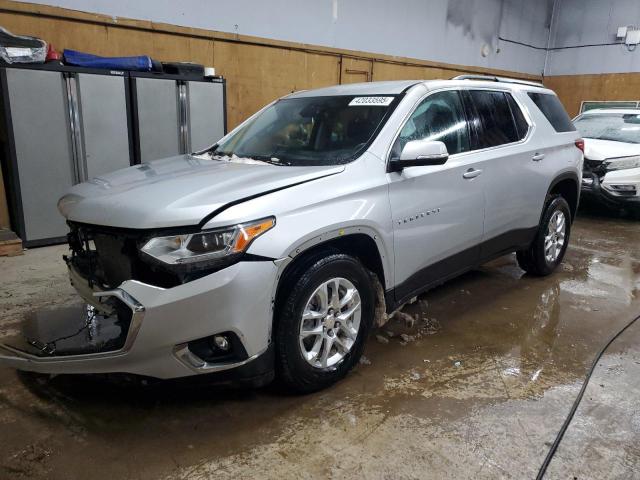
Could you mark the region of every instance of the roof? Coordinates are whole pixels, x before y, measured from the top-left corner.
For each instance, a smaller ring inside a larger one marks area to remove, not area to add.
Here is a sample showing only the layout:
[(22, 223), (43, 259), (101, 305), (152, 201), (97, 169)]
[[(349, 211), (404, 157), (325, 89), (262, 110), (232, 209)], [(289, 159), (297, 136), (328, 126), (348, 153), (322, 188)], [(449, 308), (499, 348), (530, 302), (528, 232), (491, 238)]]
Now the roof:
[(544, 87), (530, 84), (487, 80), (480, 78), (472, 78), (474, 79), (428, 80), (409, 80), (368, 82), (338, 85), (311, 90), (306, 90), (292, 93), (286, 98), (299, 98), (325, 96), (338, 96), (395, 95), (399, 94), (411, 87), (420, 84), (424, 85), (428, 89), (442, 88), (446, 86), (467, 87), (471, 84), (478, 87), (507, 89), (514, 90), (539, 90), (550, 91)]
[(370, 82), (347, 84), (332, 86), (318, 89), (301, 91), (292, 94), (287, 98), (300, 98), (305, 97), (349, 95), (385, 95), (383, 94), (394, 95), (399, 94), (408, 88), (419, 83), (423, 83), (423, 80), (403, 80), (399, 81), (388, 81)]

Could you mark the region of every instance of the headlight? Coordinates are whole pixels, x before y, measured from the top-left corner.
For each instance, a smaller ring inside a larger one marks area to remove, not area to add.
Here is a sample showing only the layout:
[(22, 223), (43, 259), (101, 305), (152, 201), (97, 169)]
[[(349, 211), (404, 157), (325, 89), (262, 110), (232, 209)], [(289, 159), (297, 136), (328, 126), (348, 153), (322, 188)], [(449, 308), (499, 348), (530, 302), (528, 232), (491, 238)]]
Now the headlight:
[(196, 263), (214, 264), (220, 261), (230, 260), (244, 253), (252, 242), (252, 241), (275, 226), (275, 218), (271, 217), (253, 222), (236, 225), (228, 228), (204, 231), (198, 233), (156, 237), (149, 240), (141, 248), (142, 252), (168, 265), (188, 265)]
[(611, 171), (627, 169), (636, 168), (640, 168), (640, 156), (634, 156), (630, 157), (623, 157), (619, 158), (607, 159), (604, 163), (605, 167), (607, 171)]

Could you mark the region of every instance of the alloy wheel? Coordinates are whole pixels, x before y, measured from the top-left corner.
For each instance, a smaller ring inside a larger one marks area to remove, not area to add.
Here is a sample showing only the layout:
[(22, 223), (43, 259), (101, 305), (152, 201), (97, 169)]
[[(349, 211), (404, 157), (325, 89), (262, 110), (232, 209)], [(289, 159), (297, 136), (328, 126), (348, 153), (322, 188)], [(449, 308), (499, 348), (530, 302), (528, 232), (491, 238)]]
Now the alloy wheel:
[(549, 221), (545, 238), (544, 248), (545, 250), (545, 259), (550, 263), (556, 262), (561, 252), (565, 242), (566, 232), (566, 218), (564, 213), (560, 210), (556, 210), (551, 217)]
[(299, 339), (299, 344), (302, 355), (309, 364), (316, 368), (325, 369), (334, 366), (343, 360), (353, 347), (358, 336), (360, 325), (362, 309), (360, 294), (352, 282), (344, 278), (333, 278), (321, 284), (311, 295), (304, 308), (300, 324)]

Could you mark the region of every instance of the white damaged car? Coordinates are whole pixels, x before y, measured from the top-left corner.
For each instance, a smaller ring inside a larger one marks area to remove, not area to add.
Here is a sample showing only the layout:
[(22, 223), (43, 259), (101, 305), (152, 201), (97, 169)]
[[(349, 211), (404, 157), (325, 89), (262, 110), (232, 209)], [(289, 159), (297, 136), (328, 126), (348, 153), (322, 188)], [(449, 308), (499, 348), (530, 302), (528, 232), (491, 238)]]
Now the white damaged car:
[(640, 109), (595, 109), (583, 113), (574, 119), (574, 123), (584, 139), (584, 166), (582, 182), (582, 195), (612, 206), (631, 207), (640, 210)]

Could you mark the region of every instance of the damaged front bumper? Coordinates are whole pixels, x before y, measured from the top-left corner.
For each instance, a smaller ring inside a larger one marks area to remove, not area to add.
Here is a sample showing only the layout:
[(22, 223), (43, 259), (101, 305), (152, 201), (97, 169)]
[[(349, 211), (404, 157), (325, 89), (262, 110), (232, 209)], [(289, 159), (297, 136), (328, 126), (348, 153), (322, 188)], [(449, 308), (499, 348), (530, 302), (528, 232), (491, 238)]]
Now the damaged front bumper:
[[(0, 363), (21, 370), (52, 374), (127, 373), (165, 379), (220, 372), (226, 381), (238, 377), (272, 377), (273, 357), (270, 342), (273, 290), (264, 286), (276, 284), (277, 268), (273, 261), (242, 262), (188, 283), (166, 289), (131, 280), (124, 281), (117, 289), (103, 290), (93, 286), (70, 265), (69, 270), (71, 282), (87, 304), (73, 309), (60, 310), (55, 313), (40, 312), (24, 321), (20, 334), (0, 341)], [(208, 339), (222, 332), (232, 340), (230, 354), (207, 356)]]
[(613, 207), (634, 206), (640, 207), (640, 176), (637, 182), (630, 182), (625, 178), (619, 178), (608, 172), (603, 178), (594, 173), (584, 171), (582, 180), (581, 193), (584, 198), (591, 199)]

